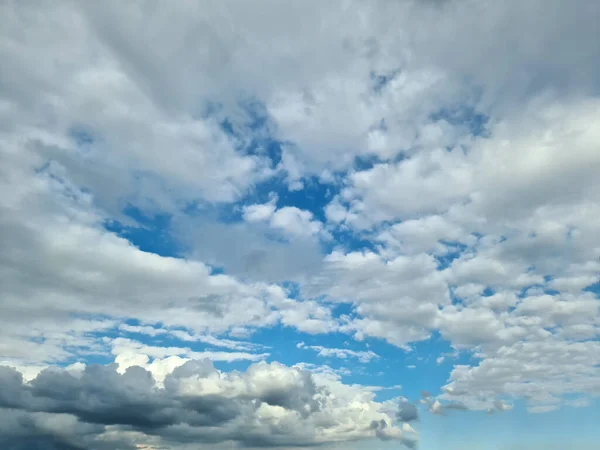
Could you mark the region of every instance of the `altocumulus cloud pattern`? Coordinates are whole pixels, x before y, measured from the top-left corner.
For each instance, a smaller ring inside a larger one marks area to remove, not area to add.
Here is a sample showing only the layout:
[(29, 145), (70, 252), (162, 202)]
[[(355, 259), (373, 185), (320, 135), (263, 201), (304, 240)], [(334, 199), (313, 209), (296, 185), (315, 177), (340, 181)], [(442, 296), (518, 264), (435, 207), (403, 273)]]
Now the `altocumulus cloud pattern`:
[(424, 450), (593, 450), (600, 438), (600, 206), (600, 2), (580, 0), (258, 1), (6, 1), (0, 3), (0, 448), (11, 450), (196, 450), (320, 448), (330, 450), (420, 448)]

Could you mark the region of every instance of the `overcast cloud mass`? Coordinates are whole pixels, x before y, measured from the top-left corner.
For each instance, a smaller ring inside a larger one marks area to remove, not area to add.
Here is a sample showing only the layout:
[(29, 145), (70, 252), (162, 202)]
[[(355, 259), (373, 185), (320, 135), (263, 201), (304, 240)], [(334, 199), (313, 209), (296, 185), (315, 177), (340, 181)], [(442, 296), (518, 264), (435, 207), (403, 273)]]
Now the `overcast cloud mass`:
[(0, 3), (0, 445), (10, 450), (185, 450), (321, 448), (347, 450), (396, 448), (506, 450), (567, 448), (593, 450), (600, 436), (586, 428), (600, 408), (600, 2), (547, 0), (205, 1), (6, 1)]

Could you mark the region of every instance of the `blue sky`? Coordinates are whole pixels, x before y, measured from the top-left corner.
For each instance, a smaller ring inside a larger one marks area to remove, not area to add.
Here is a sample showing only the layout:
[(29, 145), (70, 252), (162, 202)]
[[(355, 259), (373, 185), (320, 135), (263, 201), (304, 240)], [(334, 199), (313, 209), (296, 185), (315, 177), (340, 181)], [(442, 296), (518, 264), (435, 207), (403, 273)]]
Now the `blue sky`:
[(560, 1), (504, 2), (260, 2), (101, 3), (7, 4), (0, 11), (0, 158), (0, 447), (11, 449), (251, 449), (272, 448), (476, 450), (596, 449), (600, 388), (600, 184), (598, 50), (600, 8), (591, 2), (568, 5)]

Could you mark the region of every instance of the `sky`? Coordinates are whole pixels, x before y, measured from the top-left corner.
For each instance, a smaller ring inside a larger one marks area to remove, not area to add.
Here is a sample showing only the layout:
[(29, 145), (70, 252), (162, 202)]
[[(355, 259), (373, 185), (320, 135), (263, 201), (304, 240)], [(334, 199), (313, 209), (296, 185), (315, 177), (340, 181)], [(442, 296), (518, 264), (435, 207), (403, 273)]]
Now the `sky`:
[(0, 448), (12, 450), (229, 450), (233, 449), (420, 450), (589, 450), (598, 448), (600, 409), (600, 35), (600, 2), (540, 0), (211, 1), (7, 1), (0, 2)]

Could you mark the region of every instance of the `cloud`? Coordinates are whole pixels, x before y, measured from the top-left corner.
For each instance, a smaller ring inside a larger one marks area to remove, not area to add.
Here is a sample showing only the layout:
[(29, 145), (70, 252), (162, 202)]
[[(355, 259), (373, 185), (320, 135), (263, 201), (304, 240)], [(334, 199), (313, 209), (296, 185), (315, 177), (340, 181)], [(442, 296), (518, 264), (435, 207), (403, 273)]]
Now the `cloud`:
[(176, 329), (167, 329), (149, 326), (129, 325), (121, 322), (118, 327), (120, 331), (131, 333), (137, 333), (154, 337), (162, 335), (172, 336), (185, 342), (201, 342), (216, 347), (225, 348), (231, 350), (248, 351), (265, 349), (263, 346), (249, 342), (220, 338), (211, 335), (191, 334), (185, 331)]
[[(133, 317), (144, 323), (161, 323), (168, 327), (183, 327), (200, 334), (221, 333), (242, 326), (250, 329), (257, 325), (277, 322), (278, 316), (270, 301), (280, 302), (286, 295), (281, 288), (262, 283), (245, 284), (227, 275), (212, 275), (209, 267), (198, 261), (164, 257), (138, 249), (125, 239), (105, 230), (103, 223), (107, 217), (105, 212), (93, 206), (93, 196), (72, 184), (61, 164), (53, 163), (36, 172), (39, 160), (35, 152), (3, 142), (7, 165), (2, 168), (0, 206), (3, 211), (0, 227), (5, 238), (0, 244), (2, 251), (3, 321), (3, 357), (35, 362), (63, 360), (73, 356), (73, 351), (98, 352), (104, 347), (94, 336), (116, 326), (120, 321)], [(72, 350), (65, 350), (65, 341)]]
[(117, 448), (132, 450), (137, 447), (132, 443), (121, 440), (116, 440), (112, 442), (104, 442), (95, 438), (96, 435), (102, 432), (102, 426), (79, 422), (75, 417), (67, 414), (30, 413), (12, 409), (0, 408), (0, 443), (3, 447), (18, 450), (38, 449), (43, 450), (79, 450), (83, 448), (93, 448), (101, 450), (113, 450)]
[(416, 341), (427, 339), (438, 315), (438, 303), (443, 305), (450, 301), (446, 282), (437, 270), (437, 264), (433, 256), (421, 254), (416, 257), (401, 256), (388, 260), (373, 252), (357, 252), (345, 253), (335, 251), (326, 257), (323, 270), (319, 275), (312, 278), (305, 288), (306, 294), (314, 295), (325, 294), (333, 302), (353, 302), (358, 317), (349, 319), (342, 329), (362, 339), (371, 336), (385, 339), (392, 344), (400, 346)]
[(287, 239), (279, 239), (279, 231), (268, 228), (262, 223), (250, 223), (245, 221), (240, 223), (223, 223), (208, 214), (204, 214), (200, 217), (176, 217), (173, 221), (172, 232), (186, 248), (186, 256), (192, 259), (200, 260), (217, 267), (223, 267), (233, 276), (257, 282), (279, 282), (287, 280), (301, 281), (311, 274), (318, 271), (322, 263), (322, 256), (318, 241), (309, 236), (288, 235)]
[(307, 345), (302, 342), (296, 345), (299, 348), (309, 349), (317, 352), (318, 356), (325, 357), (333, 357), (342, 359), (357, 358), (361, 362), (366, 363), (374, 359), (380, 357), (371, 350), (367, 351), (357, 351), (349, 349), (335, 348), (330, 348), (317, 345)]
[[(340, 16), (340, 4), (322, 5), (317, 2), (295, 8), (265, 0), (261, 9), (270, 11), (271, 21), (245, 6), (207, 7), (158, 8), (151, 27), (142, 19), (143, 3), (135, 2), (125, 7), (118, 2), (74, 7), (61, 6), (44, 12), (45, 22), (40, 24), (35, 8), (20, 7), (21, 14), (3, 14), (5, 37), (11, 44), (3, 55), (14, 70), (6, 80), (9, 106), (15, 120), (31, 123), (44, 112), (34, 107), (37, 93), (45, 93), (44, 109), (52, 108), (67, 126), (74, 121), (96, 138), (86, 164), (78, 166), (94, 189), (118, 195), (120, 191), (107, 185), (113, 168), (119, 170), (119, 188), (125, 188), (131, 201), (143, 202), (144, 188), (153, 189), (152, 201), (168, 200), (170, 186), (181, 196), (189, 196), (187, 188), (215, 200), (235, 198), (264, 173), (265, 162), (234, 150), (252, 140), (247, 131), (248, 114), (238, 108), (239, 98), (258, 98), (264, 103), (280, 140), (294, 143), (294, 157), (305, 172), (351, 167), (354, 156), (364, 153), (390, 157), (398, 150), (433, 143), (442, 147), (455, 140), (454, 128), (429, 119), (431, 114), (471, 96), (473, 88), (461, 80), (470, 79), (483, 91), (483, 107), (498, 101), (497, 109), (513, 111), (525, 94), (551, 88), (568, 92), (594, 88), (598, 51), (591, 43), (597, 35), (593, 19), (596, 7), (588, 5), (573, 11), (556, 1), (542, 6), (558, 13), (541, 16), (535, 12), (543, 5), (537, 2), (513, 15), (517, 2), (469, 6), (452, 1), (438, 8), (421, 2), (390, 3), (382, 7), (363, 4), (344, 9), (344, 27), (309, 33), (296, 23), (328, 23)], [(201, 117), (202, 105), (217, 102), (236, 127), (247, 132), (233, 140), (219, 129), (217, 120)], [(484, 25), (470, 18), (474, 10), (484, 9), (489, 21)], [(40, 41), (57, 50), (66, 64), (52, 65), (56, 53), (47, 53)], [(9, 31), (25, 24), (36, 32), (20, 36)], [(145, 176), (137, 179), (129, 174), (129, 167), (143, 169)], [(74, 24), (68, 37), (60, 31), (66, 22)], [(518, 51), (509, 51), (498, 42), (511, 42)], [(32, 76), (29, 67), (48, 67)], [(371, 72), (387, 81), (378, 86)], [(425, 34), (419, 23), (433, 24)], [(76, 162), (77, 156), (67, 153), (64, 157)], [(204, 42), (203, 51), (191, 43)], [(488, 54), (498, 55), (491, 65)], [(580, 67), (576, 74), (566, 67)], [(385, 130), (378, 126), (384, 118)]]
[[(382, 405), (373, 400), (373, 394), (331, 379), (324, 382), (308, 372), (274, 363), (259, 363), (250, 366), (246, 372), (219, 373), (208, 361), (187, 361), (167, 375), (162, 387), (158, 387), (151, 373), (138, 366), (132, 366), (120, 373), (112, 366), (90, 365), (76, 376), (57, 368), (46, 369), (28, 383), (23, 382), (21, 374), (12, 368), (0, 367), (3, 389), (0, 396), (1, 412), (13, 410), (22, 424), (35, 423), (40, 418), (47, 417), (45, 434), (50, 445), (53, 441), (69, 443), (84, 440), (96, 448), (94, 442), (106, 445), (98, 448), (118, 448), (117, 443), (110, 443), (110, 429), (128, 446), (127, 433), (128, 429), (141, 434), (143, 443), (151, 439), (174, 448), (192, 440), (209, 444), (233, 441), (244, 447), (307, 446), (377, 436), (382, 439), (401, 439), (402, 432), (382, 410)], [(8, 436), (19, 445), (31, 442), (40, 431), (27, 431), (20, 438), (14, 429)], [(360, 413), (351, 406), (354, 401), (362, 407)]]
[[(1, 411), (0, 446), (19, 448), (127, 448), (134, 441), (147, 446), (236, 441), (248, 446), (310, 445), (377, 436), (413, 445), (373, 399), (373, 389), (344, 385), (338, 380), (260, 364), (244, 374), (225, 374), (187, 360), (206, 357), (221, 361), (256, 361), (267, 357), (266, 350), (234, 339), (281, 324), (287, 331), (322, 335), (338, 331), (359, 340), (378, 338), (402, 349), (437, 336), (472, 357), (468, 363), (455, 364), (441, 393), (427, 394), (421, 401), (437, 413), (455, 409), (498, 411), (523, 398), (531, 412), (551, 411), (576, 399), (583, 404), (598, 395), (600, 314), (597, 291), (600, 276), (600, 173), (598, 3), (573, 6), (556, 0), (484, 2), (258, 2), (229, 2), (148, 6), (139, 1), (2, 5), (0, 17), (0, 159), (0, 357), (4, 364), (20, 368), (30, 382), (24, 383), (3, 372), (13, 387)], [(115, 221), (139, 230), (140, 224), (123, 212), (132, 209), (144, 216), (170, 216), (169, 235), (184, 248), (180, 259), (143, 251), (110, 227)], [(48, 366), (109, 356), (117, 359), (115, 367), (38, 372)], [(311, 176), (330, 186), (332, 201), (320, 212), (304, 192)], [(372, 360), (372, 353), (323, 345), (311, 346), (324, 355)], [(138, 423), (126, 425), (121, 413), (142, 407)], [(90, 399), (105, 391), (107, 403), (87, 404), (68, 395)], [(114, 336), (120, 333), (144, 333), (144, 343)], [(180, 383), (212, 394), (180, 394)], [(267, 395), (258, 388), (265, 382), (283, 388)], [(213, 435), (197, 425), (216, 419)], [(195, 350), (198, 343), (222, 350)], [(313, 393), (312, 380), (327, 386)], [(333, 311), (340, 304), (346, 305), (344, 315)], [(356, 401), (361, 413), (346, 406)]]
[(116, 338), (110, 341), (111, 353), (114, 357), (120, 373), (132, 366), (139, 366), (151, 372), (157, 383), (162, 383), (167, 373), (193, 359), (202, 360), (233, 362), (238, 361), (262, 361), (269, 357), (269, 353), (249, 353), (245, 352), (193, 351), (189, 348), (148, 345), (138, 341), (124, 338)]
[(573, 342), (565, 341), (551, 336), (545, 339), (529, 342), (516, 342), (482, 354), (483, 359), (477, 366), (456, 365), (452, 371), (446, 392), (439, 398), (455, 401), (461, 401), (471, 408), (483, 410), (495, 407), (496, 397), (500, 394), (514, 398), (525, 398), (530, 409), (534, 411), (542, 411), (551, 406), (555, 409), (564, 403), (563, 395), (582, 392), (597, 397), (599, 389), (597, 380), (598, 348), (597, 341)]
[[(458, 241), (466, 237), (460, 228), (478, 226), (465, 220), (472, 216), (499, 219), (499, 226), (512, 220), (527, 219), (529, 213), (545, 205), (566, 206), (573, 201), (582, 204), (597, 202), (598, 186), (594, 176), (600, 163), (596, 149), (596, 132), (592, 124), (598, 120), (597, 99), (563, 101), (551, 100), (532, 100), (521, 113), (494, 124), (490, 130), (490, 137), (476, 139), (472, 142), (446, 148), (437, 147), (421, 151), (395, 162), (382, 162), (367, 170), (353, 172), (349, 175), (343, 200), (340, 196), (332, 206), (339, 209), (339, 204), (346, 204), (347, 213), (336, 213), (350, 224), (359, 228), (368, 227), (380, 221), (417, 220), (423, 227), (414, 231), (418, 234), (436, 232), (436, 238), (430, 245), (441, 239)], [(400, 232), (410, 226), (414, 229), (414, 222), (395, 226)], [(572, 149), (568, 156), (562, 151), (567, 146)], [(479, 219), (479, 225), (486, 223)], [(440, 226), (445, 221), (448, 226)]]
[[(467, 411), (469, 408), (465, 404), (458, 402), (454, 401), (448, 402), (443, 403), (436, 399), (436, 400), (429, 400), (429, 410), (430, 414), (446, 416), (450, 411)], [(508, 406), (505, 410), (503, 407), (497, 408), (490, 408), (487, 412), (503, 411), (509, 409)]]
[[(363, 336), (379, 336), (398, 346), (427, 338), (435, 329), (456, 348), (471, 351), (481, 362), (457, 367), (451, 372), (462, 379), (466, 393), (457, 398), (471, 409), (488, 410), (501, 395), (519, 399), (531, 388), (530, 408), (540, 412), (561, 406), (565, 395), (583, 392), (595, 396), (594, 380), (599, 372), (591, 361), (576, 369), (564, 366), (563, 373), (577, 372), (577, 387), (572, 383), (546, 376), (546, 351), (531, 352), (529, 362), (540, 371), (513, 365), (512, 356), (519, 348), (555, 345), (561, 348), (582, 348), (592, 353), (600, 315), (596, 293), (586, 291), (598, 282), (600, 252), (593, 229), (600, 190), (591, 172), (599, 170), (594, 127), (598, 108), (596, 98), (544, 99), (530, 100), (522, 113), (513, 112), (512, 118), (490, 124), (489, 135), (448, 151), (423, 150), (393, 162), (385, 161), (349, 176), (349, 183), (332, 204), (344, 225), (366, 236), (377, 235), (377, 251), (330, 253), (324, 270), (311, 286), (339, 301), (353, 302), (358, 317), (351, 317), (342, 329)], [(490, 376), (489, 383), (466, 381), (489, 363), (498, 364), (496, 375)], [(493, 378), (505, 370), (507, 379), (497, 383)], [(505, 363), (511, 365), (511, 371), (499, 367)], [(346, 203), (346, 212), (338, 211)]]
[(419, 416), (417, 407), (413, 404), (408, 402), (409, 401), (405, 401), (400, 403), (400, 408), (397, 415), (398, 419), (406, 423), (418, 420)]
[(326, 233), (321, 222), (313, 218), (313, 214), (309, 211), (300, 209), (296, 207), (285, 206), (281, 208), (276, 207), (277, 198), (273, 197), (268, 203), (247, 205), (243, 209), (243, 214), (244, 220), (252, 223), (261, 222), (267, 222), (271, 228), (281, 231), (285, 236), (292, 237), (303, 237), (305, 238), (321, 234), (325, 237)]

